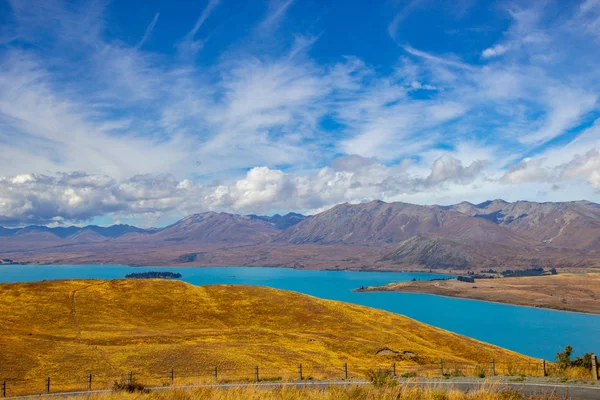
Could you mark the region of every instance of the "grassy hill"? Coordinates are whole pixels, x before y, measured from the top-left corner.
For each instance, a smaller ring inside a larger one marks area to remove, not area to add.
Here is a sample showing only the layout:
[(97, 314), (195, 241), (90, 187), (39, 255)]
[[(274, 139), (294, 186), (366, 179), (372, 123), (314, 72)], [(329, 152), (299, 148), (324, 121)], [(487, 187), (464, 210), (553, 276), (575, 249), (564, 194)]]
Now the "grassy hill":
[[(154, 384), (167, 383), (170, 369), (175, 369), (177, 379), (211, 376), (213, 366), (218, 366), (220, 378), (253, 377), (253, 365), (261, 366), (261, 376), (296, 377), (298, 363), (303, 363), (305, 376), (341, 375), (342, 363), (347, 362), (351, 374), (395, 362), (399, 366), (434, 363), (439, 357), (448, 360), (487, 363), (491, 357), (500, 362), (526, 362), (532, 360), (513, 352), (423, 324), (403, 316), (367, 307), (320, 299), (298, 293), (261, 287), (229, 285), (194, 286), (180, 281), (152, 280), (72, 280), (0, 285), (0, 379), (6, 378), (10, 387), (28, 387), (42, 390), (44, 377), (51, 376), (53, 387), (85, 387), (88, 372), (94, 374), (94, 385), (103, 387), (132, 370), (141, 379)], [(389, 348), (388, 355), (376, 355), (383, 348)]]

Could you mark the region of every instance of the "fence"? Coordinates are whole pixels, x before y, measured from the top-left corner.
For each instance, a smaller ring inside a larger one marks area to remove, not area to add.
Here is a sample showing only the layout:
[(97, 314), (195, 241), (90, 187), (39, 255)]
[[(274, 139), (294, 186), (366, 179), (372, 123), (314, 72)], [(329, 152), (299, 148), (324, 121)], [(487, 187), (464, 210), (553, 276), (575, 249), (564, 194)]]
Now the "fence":
[[(275, 366), (271, 365), (262, 366), (226, 367), (212, 366), (194, 372), (180, 373), (173, 369), (165, 369), (154, 374), (131, 371), (124, 374), (107, 375), (91, 373), (53, 376), (49, 376), (37, 379), (21, 379), (6, 377), (1, 381), (0, 397), (63, 392), (89, 391), (114, 388), (115, 381), (124, 385), (139, 384), (148, 387), (160, 387), (240, 382), (290, 381), (331, 380), (353, 380), (369, 378), (375, 375), (399, 378), (472, 376), (476, 377), (511, 376), (554, 376), (561, 377), (568, 376), (569, 370), (560, 369), (558, 365), (541, 360), (537, 362), (498, 362), (493, 359), (487, 363), (477, 364), (447, 360), (440, 360), (432, 364), (409, 365), (405, 364), (352, 364), (344, 363), (338, 366), (316, 365)], [(577, 370), (588, 376), (576, 376), (581, 378), (585, 377), (598, 380), (598, 366), (595, 354), (592, 358), (592, 371)]]

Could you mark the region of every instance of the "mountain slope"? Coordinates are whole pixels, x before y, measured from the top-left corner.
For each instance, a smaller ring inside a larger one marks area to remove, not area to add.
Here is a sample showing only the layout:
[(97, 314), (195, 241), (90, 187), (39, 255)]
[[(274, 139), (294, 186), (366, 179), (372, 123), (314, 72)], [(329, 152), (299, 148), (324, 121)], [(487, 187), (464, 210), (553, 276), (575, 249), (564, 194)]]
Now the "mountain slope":
[(600, 205), (586, 201), (553, 203), (539, 203), (523, 201), (508, 203), (501, 199), (476, 205), (467, 206), (463, 203), (453, 206), (454, 209), (474, 217), (488, 220), (507, 228), (516, 233), (536, 240), (550, 246), (580, 249), (592, 249), (600, 238)]
[(451, 237), (431, 235), (416, 235), (404, 241), (393, 251), (383, 257), (381, 261), (390, 261), (397, 265), (424, 267), (430, 269), (471, 270), (503, 269), (527, 269), (540, 267), (544, 269), (574, 267), (583, 268), (593, 266), (582, 255), (573, 250), (558, 249), (546, 247), (508, 246), (486, 241), (455, 238)]
[(263, 242), (268, 240), (279, 232), (273, 225), (267, 222), (246, 216), (225, 213), (208, 212), (189, 216), (161, 230), (147, 238), (142, 239), (154, 242), (162, 241), (181, 242), (214, 243), (240, 243)]
[(508, 245), (529, 245), (535, 242), (484, 219), (471, 217), (463, 213), (437, 206), (423, 206), (404, 203), (386, 203), (378, 201), (355, 205), (343, 204), (309, 218), (289, 228), (282, 234), (276, 240), (297, 244), (315, 243), (322, 244), (370, 245), (399, 243), (415, 235), (428, 233), (449, 236), (464, 239), (485, 240)]

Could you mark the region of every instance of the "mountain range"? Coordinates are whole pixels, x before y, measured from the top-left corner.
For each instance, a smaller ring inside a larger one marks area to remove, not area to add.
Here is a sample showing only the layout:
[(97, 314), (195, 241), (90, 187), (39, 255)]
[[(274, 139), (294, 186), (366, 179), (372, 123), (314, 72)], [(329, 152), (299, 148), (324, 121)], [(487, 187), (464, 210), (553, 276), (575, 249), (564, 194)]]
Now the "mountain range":
[(270, 216), (245, 215), (211, 212), (190, 215), (165, 228), (143, 229), (128, 225), (72, 227), (58, 227), (30, 226), (22, 228), (0, 228), (0, 258), (25, 263), (55, 263), (72, 264), (105, 263), (140, 265), (242, 265), (351, 270), (437, 270), (523, 269), (535, 267), (554, 268), (600, 267), (600, 204), (586, 201), (551, 203), (494, 200), (478, 204), (464, 202), (450, 206), (426, 205), (377, 201), (359, 204), (340, 204), (326, 211), (310, 216), (293, 213)]

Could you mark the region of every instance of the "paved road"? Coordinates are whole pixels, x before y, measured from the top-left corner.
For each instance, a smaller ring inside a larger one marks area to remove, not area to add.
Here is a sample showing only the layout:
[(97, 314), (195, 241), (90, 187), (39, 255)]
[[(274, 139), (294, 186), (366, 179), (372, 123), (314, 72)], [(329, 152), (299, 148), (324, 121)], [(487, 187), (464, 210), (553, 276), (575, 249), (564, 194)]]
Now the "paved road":
[[(562, 400), (600, 400), (600, 382), (596, 385), (574, 384), (549, 382), (512, 382), (504, 380), (484, 380), (446, 379), (442, 380), (433, 379), (429, 380), (400, 380), (405, 384), (449, 389), (453, 388), (467, 392), (483, 388), (505, 389), (529, 395), (537, 394), (548, 395), (554, 395)], [(252, 384), (240, 383), (163, 387), (155, 387), (149, 389), (156, 391), (174, 389), (190, 389), (200, 387), (212, 387), (225, 389), (236, 387), (265, 387), (263, 388), (290, 386), (300, 388), (312, 387), (324, 389), (331, 386), (346, 386), (370, 384), (370, 381), (318, 381), (296, 382), (264, 382)], [(91, 391), (60, 393), (14, 397), (7, 397), (7, 399), (19, 399), (47, 397), (72, 397), (80, 395), (110, 393), (112, 390), (96, 390)]]
[(593, 385), (573, 384), (565, 384), (549, 382), (545, 383), (529, 382), (485, 381), (487, 382), (475, 381), (430, 380), (432, 381), (420, 381), (408, 384), (414, 384), (424, 386), (455, 388), (464, 391), (471, 391), (476, 390), (482, 387), (492, 387), (500, 389), (505, 389), (529, 395), (537, 394), (546, 395), (554, 395), (560, 399), (583, 400), (600, 400), (600, 386)]

